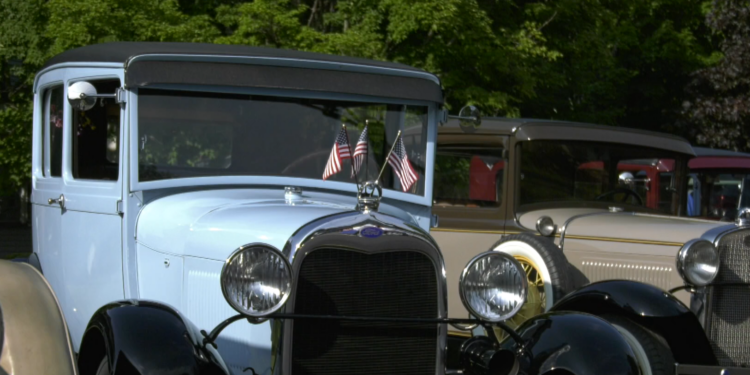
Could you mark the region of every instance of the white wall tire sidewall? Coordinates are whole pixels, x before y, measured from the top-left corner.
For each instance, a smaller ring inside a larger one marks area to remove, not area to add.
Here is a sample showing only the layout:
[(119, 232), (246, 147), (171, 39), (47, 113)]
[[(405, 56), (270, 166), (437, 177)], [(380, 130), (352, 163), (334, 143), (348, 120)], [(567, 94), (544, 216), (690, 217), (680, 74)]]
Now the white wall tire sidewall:
[(515, 257), (517, 256), (524, 257), (532, 261), (541, 275), (544, 282), (545, 302), (545, 312), (553, 306), (554, 300), (550, 274), (542, 257), (534, 248), (525, 242), (513, 240), (513, 241), (504, 242), (492, 250), (503, 252)]
[(639, 367), (642, 375), (653, 375), (652, 371), (647, 354), (645, 350), (635, 336), (626, 329), (616, 324), (612, 324), (624, 338), (634, 352)]

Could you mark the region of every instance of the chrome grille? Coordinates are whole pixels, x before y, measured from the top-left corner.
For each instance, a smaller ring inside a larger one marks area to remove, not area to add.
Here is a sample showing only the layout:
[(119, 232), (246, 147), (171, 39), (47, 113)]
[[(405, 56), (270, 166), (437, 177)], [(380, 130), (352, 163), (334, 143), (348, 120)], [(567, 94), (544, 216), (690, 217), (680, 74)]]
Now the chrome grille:
[[(371, 254), (335, 249), (318, 249), (306, 256), (300, 268), (295, 294), (294, 311), (300, 314), (424, 318), (436, 318), (438, 314), (438, 282), (435, 267), (427, 256), (414, 251), (399, 251)], [(437, 359), (438, 328), (436, 324), (401, 324), (374, 322), (325, 320), (297, 320), (293, 322), (292, 353), (292, 374), (350, 375), (355, 374), (435, 374)]]
[[(708, 323), (709, 339), (719, 362), (723, 366), (750, 366), (750, 288), (746, 286), (718, 286), (713, 288), (710, 297)], [(722, 237), (718, 245), (721, 262), (720, 271), (714, 283), (727, 283), (750, 282), (750, 230), (739, 230)]]

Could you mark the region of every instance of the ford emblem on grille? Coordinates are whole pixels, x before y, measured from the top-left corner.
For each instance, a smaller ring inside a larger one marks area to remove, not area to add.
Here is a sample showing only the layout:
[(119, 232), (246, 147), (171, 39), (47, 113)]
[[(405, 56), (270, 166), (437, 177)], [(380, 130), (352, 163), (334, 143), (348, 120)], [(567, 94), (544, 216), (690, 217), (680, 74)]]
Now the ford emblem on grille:
[(379, 237), (383, 234), (383, 230), (379, 228), (375, 227), (366, 227), (361, 230), (360, 233), (361, 236), (369, 238), (375, 238)]

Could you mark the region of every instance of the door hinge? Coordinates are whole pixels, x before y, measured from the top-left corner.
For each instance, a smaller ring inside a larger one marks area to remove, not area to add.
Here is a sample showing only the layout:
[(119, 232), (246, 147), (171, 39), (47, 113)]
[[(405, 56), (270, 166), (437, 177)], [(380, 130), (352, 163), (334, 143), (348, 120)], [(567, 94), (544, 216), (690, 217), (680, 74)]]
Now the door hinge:
[(448, 122), (448, 117), (449, 113), (447, 109), (441, 109), (439, 110), (438, 119), (439, 125), (442, 125)]
[(123, 201), (122, 200), (118, 200), (116, 206), (116, 212), (121, 215), (125, 214), (124, 213)]
[(127, 102), (127, 91), (122, 88), (117, 88), (115, 95), (115, 99), (116, 103), (121, 104), (123, 104)]

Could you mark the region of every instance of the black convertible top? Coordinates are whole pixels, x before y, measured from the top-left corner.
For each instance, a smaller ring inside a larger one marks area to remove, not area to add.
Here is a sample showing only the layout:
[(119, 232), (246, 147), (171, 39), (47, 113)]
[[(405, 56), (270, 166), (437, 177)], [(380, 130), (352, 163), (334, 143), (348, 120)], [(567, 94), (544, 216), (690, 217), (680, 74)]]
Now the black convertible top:
[(237, 45), (226, 45), (203, 43), (156, 42), (112, 42), (90, 45), (69, 50), (55, 56), (45, 63), (44, 68), (60, 63), (71, 62), (103, 62), (126, 63), (130, 58), (141, 55), (153, 54), (174, 55), (206, 55), (229, 56), (282, 58), (362, 65), (421, 72), (422, 70), (407, 65), (366, 59), (291, 50)]
[[(420, 69), (401, 64), (364, 59), (290, 50), (245, 46), (196, 43), (137, 42), (114, 42), (81, 47), (64, 52), (52, 58), (45, 64), (45, 68), (58, 64), (71, 62), (86, 63), (120, 63), (125, 70), (125, 88), (134, 88), (158, 85), (190, 85), (246, 87), (324, 92), (426, 101), (442, 103), (443, 99), (441, 86), (437, 77)], [(255, 64), (246, 58), (279, 58), (278, 64), (268, 62)], [(139, 55), (148, 57), (138, 59)]]

